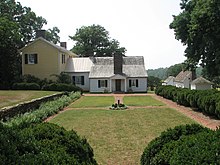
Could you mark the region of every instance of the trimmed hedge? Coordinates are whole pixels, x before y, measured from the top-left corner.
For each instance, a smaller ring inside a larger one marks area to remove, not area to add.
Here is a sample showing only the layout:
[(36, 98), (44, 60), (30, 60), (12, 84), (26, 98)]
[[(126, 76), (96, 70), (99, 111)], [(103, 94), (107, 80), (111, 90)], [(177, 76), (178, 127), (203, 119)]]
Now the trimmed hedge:
[(148, 146), (145, 149), (141, 157), (141, 165), (174, 165), (179, 164), (177, 165), (194, 164), (220, 164), (220, 130), (214, 131), (207, 128), (204, 128), (196, 124), (192, 124), (194, 125), (178, 126), (173, 129), (170, 129), (164, 132), (158, 137), (150, 142)]
[(64, 91), (73, 92), (71, 91), (75, 92), (78, 91), (82, 92), (82, 89), (79, 87), (71, 84), (55, 83), (51, 83), (53, 84), (48, 84), (43, 86), (42, 89), (42, 90), (55, 91)]
[(36, 83), (15, 83), (12, 85), (12, 89), (15, 90), (40, 90), (41, 88), (39, 87), (41, 86)]
[(97, 163), (94, 158), (93, 150), (86, 140), (81, 138), (73, 131), (67, 131), (63, 128), (51, 123), (43, 123), (35, 125), (31, 125), (23, 129), (10, 127), (5, 126), (0, 123), (0, 142), (1, 146), (0, 153), (0, 164), (74, 164), (78, 165), (83, 164), (87, 164), (96, 165)]
[(192, 90), (184, 88), (179, 88), (172, 86), (161, 86), (156, 89), (155, 93), (167, 99), (169, 99), (176, 102), (181, 105), (191, 107), (201, 112), (220, 118), (220, 92), (216, 90), (212, 89), (213, 90)]
[(210, 132), (212, 131), (207, 128), (205, 128), (197, 124), (191, 124), (193, 125), (176, 126), (176, 127), (172, 129), (168, 129), (167, 131), (163, 132), (162, 132), (160, 136), (151, 141), (145, 149), (141, 157), (141, 164), (144, 165), (149, 165), (151, 164), (156, 165), (160, 164), (162, 165), (169, 164), (172, 154), (172, 151), (177, 147), (175, 142), (181, 139), (182, 137), (200, 133), (201, 132)]

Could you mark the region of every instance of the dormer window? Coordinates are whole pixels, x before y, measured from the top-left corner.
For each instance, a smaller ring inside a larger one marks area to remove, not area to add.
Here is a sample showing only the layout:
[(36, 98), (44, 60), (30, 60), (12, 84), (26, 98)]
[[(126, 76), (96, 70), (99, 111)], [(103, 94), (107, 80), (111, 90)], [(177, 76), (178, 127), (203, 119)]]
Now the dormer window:
[(38, 62), (37, 54), (25, 54), (25, 64), (37, 64)]

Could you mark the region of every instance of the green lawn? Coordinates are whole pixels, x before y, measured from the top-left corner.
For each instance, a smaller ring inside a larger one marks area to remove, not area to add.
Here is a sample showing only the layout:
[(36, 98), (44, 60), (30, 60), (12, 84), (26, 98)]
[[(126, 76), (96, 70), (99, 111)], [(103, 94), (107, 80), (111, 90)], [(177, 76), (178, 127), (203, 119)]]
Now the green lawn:
[(150, 96), (125, 96), (123, 99), (123, 103), (128, 106), (161, 106), (166, 105), (161, 102), (157, 100), (156, 100)]
[[(144, 109), (124, 110), (102, 110), (92, 109), (70, 110), (66, 111), (60, 114), (49, 122), (55, 123), (69, 130), (76, 130), (79, 135), (88, 139), (88, 141), (94, 150), (95, 157), (99, 164), (140, 164), (140, 159), (142, 152), (143, 154), (144, 149), (151, 140), (160, 135), (160, 133), (168, 128), (176, 126), (181, 124), (194, 123), (194, 121), (186, 117), (180, 113), (175, 110), (167, 108), (158, 108), (153, 108)], [(102, 97), (103, 100), (108, 98)], [(98, 96), (97, 100), (101, 99)], [(97, 99), (93, 98), (94, 102)], [(83, 102), (79, 105), (83, 105)]]
[(84, 96), (82, 97), (69, 107), (79, 108), (92, 107), (107, 107), (111, 106), (114, 102), (114, 97), (112, 96)]
[(14, 105), (20, 102), (22, 102), (30, 100), (44, 96), (50, 95), (58, 92), (48, 91), (37, 91), (17, 90), (0, 90), (0, 108), (2, 108), (8, 106)]

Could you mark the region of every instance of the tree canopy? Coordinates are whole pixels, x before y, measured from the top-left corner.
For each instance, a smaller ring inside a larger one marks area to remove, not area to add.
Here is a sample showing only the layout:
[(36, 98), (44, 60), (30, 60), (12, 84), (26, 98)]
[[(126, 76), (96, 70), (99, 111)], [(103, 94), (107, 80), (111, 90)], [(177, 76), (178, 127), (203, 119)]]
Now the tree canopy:
[(220, 5), (219, 0), (181, 0), (180, 6), (183, 11), (178, 15), (172, 17), (174, 18), (170, 26), (171, 29), (174, 29), (176, 39), (181, 41), (186, 47), (185, 52), (185, 56), (187, 57), (187, 61), (188, 66), (194, 67), (200, 63), (206, 70), (209, 74), (210, 77), (220, 76)]
[[(30, 42), (34, 40), (36, 31), (41, 29), (47, 22), (43, 17), (37, 15), (28, 7), (23, 7), (20, 3), (13, 0), (0, 0), (0, 60), (0, 89), (9, 88), (13, 82), (15, 82), (17, 78), (21, 75), (21, 57), (18, 50), (25, 45)], [(59, 29), (56, 27), (49, 29), (46, 33), (46, 39), (55, 43), (59, 42), (59, 35), (58, 37)]]
[(124, 47), (120, 47), (120, 43), (116, 40), (109, 37), (109, 32), (103, 27), (99, 25), (93, 25), (89, 26), (83, 26), (77, 30), (74, 36), (69, 36), (72, 40), (76, 42), (73, 48), (72, 49), (73, 52), (82, 56), (88, 57), (89, 56), (112, 56), (114, 53), (121, 54), (125, 55), (126, 50)]

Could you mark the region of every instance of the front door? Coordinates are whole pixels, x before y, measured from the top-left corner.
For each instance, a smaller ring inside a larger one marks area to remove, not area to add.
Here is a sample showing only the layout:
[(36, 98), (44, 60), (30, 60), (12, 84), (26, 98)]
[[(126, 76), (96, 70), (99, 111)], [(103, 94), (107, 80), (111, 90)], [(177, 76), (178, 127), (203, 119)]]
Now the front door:
[(120, 79), (116, 79), (116, 91), (121, 91), (121, 80)]

